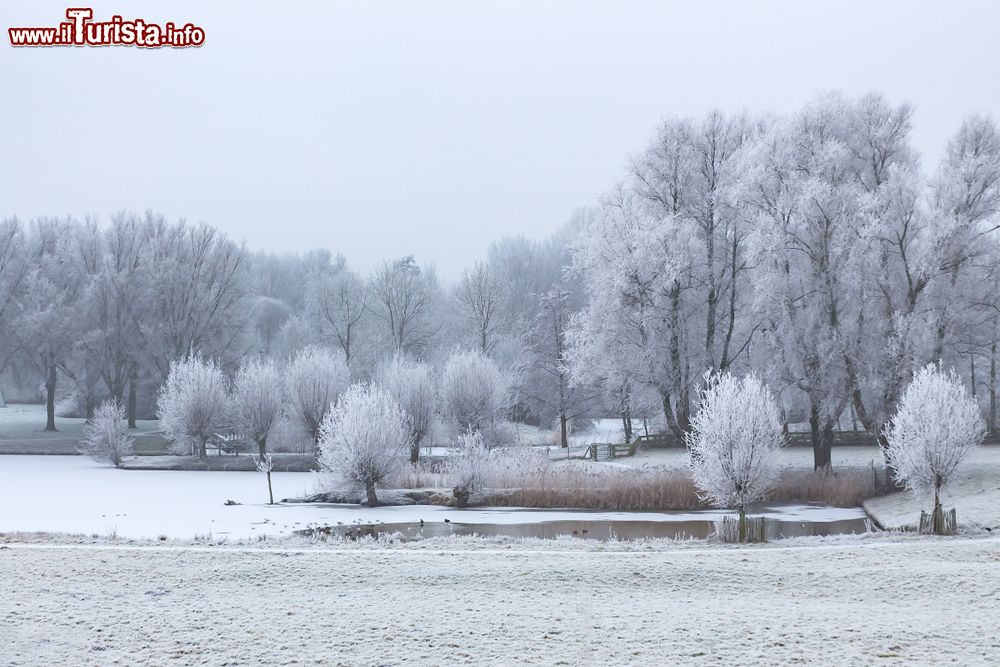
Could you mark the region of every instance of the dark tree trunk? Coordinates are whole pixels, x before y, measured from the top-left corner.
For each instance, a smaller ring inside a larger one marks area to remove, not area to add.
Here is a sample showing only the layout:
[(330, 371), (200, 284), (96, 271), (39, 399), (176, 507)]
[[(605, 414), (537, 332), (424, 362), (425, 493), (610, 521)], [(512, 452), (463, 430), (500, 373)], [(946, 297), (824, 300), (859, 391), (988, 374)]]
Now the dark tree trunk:
[(366, 487), (367, 502), (369, 507), (376, 507), (378, 504), (378, 500), (376, 495), (375, 488), (373, 484), (367, 484)]
[(51, 364), (48, 369), (45, 386), (46, 386), (46, 415), (47, 421), (45, 430), (51, 432), (56, 432), (55, 417), (55, 396), (57, 380), (57, 368), (55, 364)]
[(560, 427), (560, 445), (563, 449), (568, 447), (568, 419), (565, 411), (561, 411), (559, 415)]
[(990, 375), (990, 411), (988, 421), (989, 430), (991, 434), (995, 432), (997, 408), (996, 402), (997, 402), (996, 384), (997, 380), (996, 373), (997, 367), (996, 360), (997, 342), (995, 337), (991, 344)]
[(410, 464), (416, 464), (419, 459), (421, 438), (413, 437), (411, 441), (410, 450)]
[(137, 428), (136, 420), (137, 400), (138, 366), (138, 362), (132, 362), (130, 369), (129, 382), (129, 393), (127, 407), (128, 428), (133, 429)]
[(814, 470), (828, 469), (831, 465), (832, 426), (828, 424), (822, 429), (820, 424), (819, 405), (813, 401), (810, 408), (810, 415), (809, 419), (810, 427), (810, 435), (814, 453)]

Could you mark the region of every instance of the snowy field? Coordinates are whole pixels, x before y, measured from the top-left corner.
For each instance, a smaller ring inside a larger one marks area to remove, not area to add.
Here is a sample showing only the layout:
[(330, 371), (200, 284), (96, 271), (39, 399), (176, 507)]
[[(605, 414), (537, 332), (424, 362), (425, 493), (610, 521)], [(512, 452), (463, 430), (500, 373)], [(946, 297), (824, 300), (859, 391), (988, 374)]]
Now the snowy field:
[[(455, 509), (438, 506), (379, 507), (371, 509), (357, 506), (295, 504), (268, 506), (263, 475), (251, 472), (173, 471), (129, 471), (98, 465), (84, 457), (4, 456), (0, 458), (0, 506), (8, 508), (0, 513), (0, 532), (31, 531), (125, 537), (134, 539), (164, 537), (189, 540), (197, 536), (236, 539), (283, 536), (312, 525), (371, 523), (442, 522), (446, 519), (463, 524), (506, 524), (551, 521), (622, 521), (639, 518), (645, 521), (690, 521), (715, 520), (720, 512), (647, 513), (519, 510), (515, 508)], [(855, 519), (865, 516), (859, 509), (784, 506), (765, 511), (764, 516), (785, 521), (831, 522)], [(317, 475), (307, 473), (273, 473), (274, 498), (300, 497), (316, 491)], [(242, 504), (234, 506), (223, 505), (229, 499)]]
[(994, 538), (927, 539), (867, 536), (863, 538), (800, 539), (787, 546), (638, 548), (615, 554), (537, 542), (484, 544), (470, 550), (445, 539), (433, 547), (303, 549), (135, 547), (5, 543), (0, 549), (4, 660), (11, 665), (224, 665), (661, 664), (991, 664), (1000, 652), (997, 617), (1000, 594), (1000, 540)]

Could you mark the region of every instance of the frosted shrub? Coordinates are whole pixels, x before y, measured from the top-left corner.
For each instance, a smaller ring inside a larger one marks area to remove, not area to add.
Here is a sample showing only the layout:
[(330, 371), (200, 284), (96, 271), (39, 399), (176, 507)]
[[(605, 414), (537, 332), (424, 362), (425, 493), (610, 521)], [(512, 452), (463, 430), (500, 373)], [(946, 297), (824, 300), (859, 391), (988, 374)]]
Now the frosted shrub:
[(506, 403), (508, 384), (507, 379), (495, 363), (479, 351), (469, 350), (454, 352), (446, 362), (442, 375), (441, 386), (443, 408), (445, 413), (459, 432), (476, 431), (490, 435), (497, 418), (501, 414)]
[(940, 491), (949, 481), (962, 461), (982, 440), (985, 434), (985, 427), (978, 404), (971, 398), (954, 370), (944, 373), (938, 366), (931, 364), (917, 372), (901, 398), (897, 412), (890, 420), (884, 434), (888, 442), (887, 453), (888, 463), (896, 480), (906, 488), (915, 492), (933, 491), (934, 499), (932, 529), (936, 534), (944, 531), (943, 513), (940, 502)]
[(775, 454), (784, 443), (779, 409), (769, 390), (755, 375), (749, 375), (739, 380), (727, 373), (712, 377), (706, 376), (707, 384), (685, 440), (690, 451), (690, 465), (693, 479), (703, 497), (719, 507), (735, 507), (739, 513), (739, 541), (746, 540), (746, 506), (760, 499), (771, 489), (777, 478)]
[(158, 415), (162, 427), (167, 435), (182, 453), (197, 453), (202, 459), (206, 459), (206, 442), (228, 424), (228, 401), (226, 380), (219, 366), (212, 360), (204, 360), (196, 356), (191, 356), (172, 363), (166, 383), (160, 390), (158, 400)]
[(266, 474), (270, 503), (274, 504), (271, 483), (271, 471), (273, 467), (267, 448), (268, 439), (275, 430), (281, 414), (283, 399), (281, 378), (274, 361), (250, 360), (241, 367), (234, 380), (232, 402), (234, 423), (237, 429), (254, 441), (258, 449), (257, 468)]
[(110, 399), (101, 404), (95, 411), (91, 422), (85, 426), (84, 437), (80, 451), (99, 463), (109, 463), (120, 468), (125, 457), (133, 456), (134, 439), (127, 429), (125, 407), (118, 400)]
[(484, 441), (481, 432), (468, 431), (458, 436), (452, 449), (452, 454), (449, 459), (448, 469), (452, 476), (454, 485), (453, 491), (457, 507), (464, 507), (468, 505), (469, 500), (472, 495), (481, 491), (487, 486), (491, 471), (490, 462), (490, 450)]
[(335, 407), (328, 413), (321, 426), (319, 439), (320, 447), (319, 463), (321, 468), (331, 474), (336, 485), (345, 490), (365, 492), (369, 506), (375, 506), (378, 502), (375, 489), (400, 466), (404, 452), (408, 450), (410, 433), (406, 415), (387, 392), (379, 386), (358, 384), (352, 386), (343, 394)]
[(350, 381), (350, 373), (342, 356), (318, 347), (310, 347), (300, 351), (289, 364), (286, 373), (286, 390), (288, 397), (288, 407), (290, 420), (312, 441), (314, 448), (318, 451), (321, 426), (330, 408), (337, 400), (339, 394), (346, 389)]

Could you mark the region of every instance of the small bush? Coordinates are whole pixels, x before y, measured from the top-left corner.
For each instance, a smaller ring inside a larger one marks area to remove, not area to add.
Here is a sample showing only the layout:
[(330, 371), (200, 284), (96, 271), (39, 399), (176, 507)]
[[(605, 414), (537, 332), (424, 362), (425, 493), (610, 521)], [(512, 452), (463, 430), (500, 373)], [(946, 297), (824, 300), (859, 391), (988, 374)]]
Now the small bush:
[(458, 437), (448, 464), (448, 469), (452, 476), (454, 485), (453, 491), (457, 506), (466, 507), (472, 495), (481, 491), (487, 486), (491, 471), (490, 460), (490, 449), (484, 441), (482, 434), (477, 431), (469, 431)]
[(127, 429), (125, 408), (121, 403), (113, 399), (109, 399), (101, 404), (95, 411), (92, 421), (86, 425), (80, 451), (99, 463), (109, 463), (120, 468), (125, 458), (133, 455), (134, 439)]

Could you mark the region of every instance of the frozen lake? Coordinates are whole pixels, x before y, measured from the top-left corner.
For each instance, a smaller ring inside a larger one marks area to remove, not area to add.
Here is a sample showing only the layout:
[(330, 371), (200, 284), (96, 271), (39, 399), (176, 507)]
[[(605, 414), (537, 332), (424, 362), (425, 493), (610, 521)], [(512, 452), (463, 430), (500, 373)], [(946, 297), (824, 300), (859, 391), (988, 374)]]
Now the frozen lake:
[[(411, 524), (422, 519), (429, 524), (444, 524), (446, 518), (458, 526), (481, 525), (483, 533), (497, 534), (496, 526), (572, 522), (658, 522), (701, 522), (714, 520), (720, 512), (617, 512), (499, 508), (461, 510), (435, 506), (382, 507), (371, 509), (355, 506), (298, 504), (267, 506), (265, 478), (260, 473), (238, 472), (120, 470), (100, 465), (80, 456), (0, 456), (0, 532), (33, 531), (111, 535), (130, 538), (155, 538), (162, 535), (186, 540), (199, 536), (250, 538), (260, 535), (278, 536), (311, 526), (360, 523)], [(762, 507), (764, 515), (787, 523), (832, 524), (864, 520), (863, 510), (806, 506)], [(309, 473), (276, 473), (272, 475), (275, 499), (304, 496), (316, 490), (317, 475)], [(242, 504), (225, 506), (228, 499)], [(507, 534), (527, 534), (511, 529)]]

